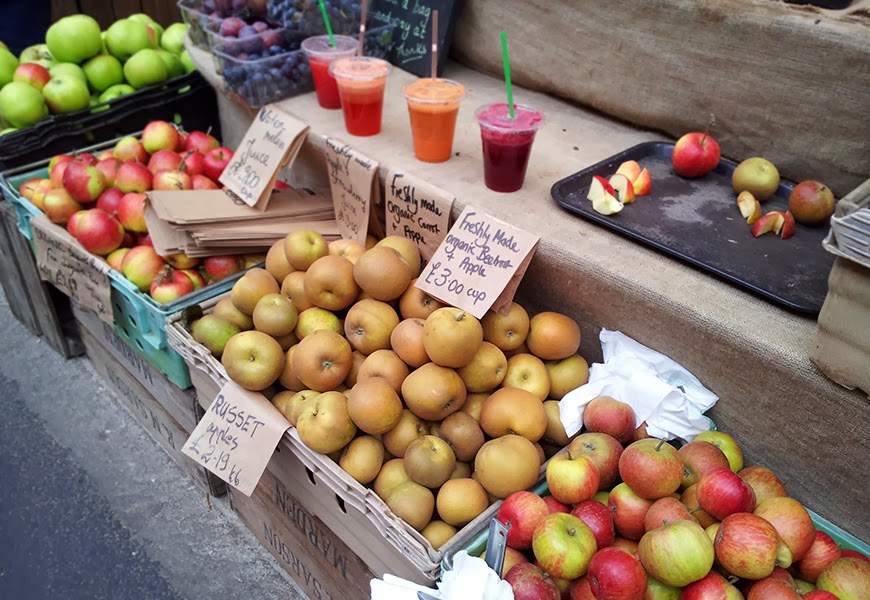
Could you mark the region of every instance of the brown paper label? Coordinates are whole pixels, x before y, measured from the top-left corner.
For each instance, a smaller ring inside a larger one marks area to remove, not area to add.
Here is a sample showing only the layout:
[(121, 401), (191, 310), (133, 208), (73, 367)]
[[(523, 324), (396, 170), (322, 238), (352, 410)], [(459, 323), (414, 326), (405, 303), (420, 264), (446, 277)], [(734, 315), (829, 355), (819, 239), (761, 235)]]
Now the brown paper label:
[(246, 495), (251, 495), (260, 479), (280, 439), (290, 424), (283, 416), (262, 394), (245, 390), (230, 380), (221, 390), (186, 442), (182, 452)]
[(264, 210), (268, 201), (280, 168), (293, 162), (303, 142), (309, 127), (283, 111), (274, 105), (267, 105), (260, 110), (244, 137), (237, 151), (220, 177), (220, 181), (246, 204)]
[(348, 146), (332, 138), (326, 137), (326, 160), (338, 227), (343, 238), (356, 241), (364, 245), (368, 229), (370, 211), (378, 190), (376, 176), (378, 168), (378, 163), (360, 154)]
[(33, 241), (36, 260), (41, 279), (52, 284), (68, 296), (78, 301), (80, 305), (95, 312), (99, 318), (109, 324), (114, 324), (111, 300), (111, 287), (108, 273), (111, 267), (104, 261), (86, 250), (66, 231), (49, 221), (43, 214), (32, 219)]
[(450, 214), (454, 200), (452, 195), (410, 175), (392, 170), (388, 172), (385, 187), (385, 209), (387, 235), (403, 236), (414, 242), (425, 260), (430, 260), (448, 232)]
[(416, 286), (437, 299), (467, 311), (479, 319), (491, 308), (503, 312), (511, 301), (539, 241), (538, 237), (467, 206), (454, 224), (417, 281)]

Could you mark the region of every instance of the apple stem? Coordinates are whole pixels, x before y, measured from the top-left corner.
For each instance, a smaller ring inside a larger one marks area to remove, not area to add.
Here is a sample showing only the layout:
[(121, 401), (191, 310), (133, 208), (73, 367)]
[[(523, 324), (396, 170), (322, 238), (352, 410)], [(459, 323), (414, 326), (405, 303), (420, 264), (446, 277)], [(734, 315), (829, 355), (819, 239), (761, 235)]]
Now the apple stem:
[(464, 311), (461, 311), (456, 315), (455, 320), (458, 322), (465, 318), (466, 314)]
[(664, 439), (660, 440), (658, 445), (656, 447), (656, 451), (658, 452), (662, 446), (667, 442), (665, 441), (667, 440)]
[(709, 122), (705, 130), (704, 135), (700, 143), (702, 145), (703, 145), (710, 132), (711, 128), (715, 126), (716, 122), (715, 115), (711, 113)]
[(688, 510), (689, 514), (692, 514), (703, 509), (701, 508), (703, 507), (699, 506), (689, 511)]

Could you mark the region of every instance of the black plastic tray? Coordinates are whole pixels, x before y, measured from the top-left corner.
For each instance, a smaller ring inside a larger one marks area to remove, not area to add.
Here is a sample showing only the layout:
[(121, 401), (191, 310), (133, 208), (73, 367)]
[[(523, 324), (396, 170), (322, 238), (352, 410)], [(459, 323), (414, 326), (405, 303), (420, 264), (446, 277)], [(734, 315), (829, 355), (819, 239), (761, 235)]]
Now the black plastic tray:
[[(672, 170), (671, 155), (674, 143), (647, 141), (559, 181), (550, 189), (554, 200), (565, 209), (721, 277), (796, 311), (817, 315), (824, 301), (834, 257), (823, 249), (822, 242), (828, 231), (827, 227), (810, 228), (797, 224), (793, 237), (784, 240), (770, 232), (755, 239), (737, 207), (730, 177), (738, 164), (723, 158), (714, 170), (703, 178), (687, 179), (677, 176)], [(652, 182), (652, 194), (639, 197), (617, 214), (606, 216), (595, 212), (586, 197), (593, 175), (609, 178), (623, 161), (635, 160), (650, 171)], [(763, 211), (786, 210), (793, 184), (781, 182), (775, 196), (761, 204)]]

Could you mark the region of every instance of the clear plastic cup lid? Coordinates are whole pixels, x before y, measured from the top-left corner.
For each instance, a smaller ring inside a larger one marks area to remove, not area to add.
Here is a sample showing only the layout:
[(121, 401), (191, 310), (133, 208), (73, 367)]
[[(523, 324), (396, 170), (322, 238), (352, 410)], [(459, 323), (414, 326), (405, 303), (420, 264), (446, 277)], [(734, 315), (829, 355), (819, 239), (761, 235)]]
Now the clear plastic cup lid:
[(412, 83), (408, 84), (403, 87), (403, 92), (407, 99), (419, 103), (435, 104), (448, 103), (453, 103), (461, 101), (465, 94), (464, 86), (458, 82), (446, 79), (422, 78)]
[(302, 50), (307, 54), (313, 56), (327, 58), (337, 55), (346, 56), (352, 55), (358, 49), (358, 40), (349, 36), (337, 35), (334, 36), (335, 46), (330, 45), (330, 39), (328, 35), (320, 35), (305, 39), (301, 45)]
[(357, 57), (339, 58), (330, 64), (329, 72), (337, 78), (355, 81), (368, 81), (376, 79), (384, 78), (390, 73), (392, 66), (387, 61), (373, 57)]
[(475, 118), (482, 128), (507, 133), (521, 133), (536, 131), (540, 128), (544, 121), (543, 113), (529, 106), (518, 104), (514, 104), (515, 117), (511, 120), (509, 112), (508, 103), (492, 103), (481, 106), (474, 113)]

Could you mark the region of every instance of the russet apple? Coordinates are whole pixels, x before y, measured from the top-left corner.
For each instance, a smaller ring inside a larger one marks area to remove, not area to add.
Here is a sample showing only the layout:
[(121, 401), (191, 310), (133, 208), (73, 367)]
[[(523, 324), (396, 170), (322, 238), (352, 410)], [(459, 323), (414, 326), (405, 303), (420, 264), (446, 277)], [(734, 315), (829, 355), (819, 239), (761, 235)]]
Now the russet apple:
[(608, 507), (594, 500), (587, 500), (578, 504), (571, 510), (571, 514), (581, 519), (590, 529), (595, 537), (598, 549), (600, 550), (613, 544), (615, 537), (615, 530), (612, 513)]
[(580, 327), (575, 320), (563, 314), (554, 312), (542, 312), (531, 318), (529, 332), (526, 342), (532, 354), (544, 360), (557, 360), (567, 358), (577, 352), (581, 339)]
[(517, 600), (560, 600), (561, 594), (559, 589), (551, 577), (536, 566), (529, 563), (522, 563), (515, 566), (505, 574), (504, 578), (511, 586), (513, 598)]
[(714, 169), (719, 163), (721, 152), (719, 145), (708, 133), (692, 132), (684, 135), (675, 143), (672, 153), (672, 163), (675, 173), (680, 176), (690, 178), (702, 177)]
[(777, 564), (777, 556), (780, 540), (775, 528), (764, 519), (748, 512), (740, 512), (725, 517), (716, 531), (714, 543), (716, 558), (723, 568), (738, 577), (750, 579), (761, 579), (770, 575)]
[(543, 361), (533, 354), (523, 353), (513, 355), (507, 360), (505, 376), (502, 383), (503, 387), (512, 387), (522, 389), (531, 393), (543, 402), (549, 395), (550, 389), (549, 373)]
[(353, 240), (341, 239), (328, 242), (328, 255), (337, 256), (345, 258), (355, 265), (358, 258), (365, 252), (366, 248), (361, 244)]
[(279, 293), (271, 293), (260, 298), (255, 307), (252, 316), (255, 329), (276, 338), (282, 337), (293, 333), (296, 325), (298, 316), (295, 308), (290, 300)]
[(353, 276), (353, 264), (345, 258), (337, 256), (326, 255), (319, 258), (312, 263), (305, 273), (303, 283), (306, 296), (314, 305), (329, 310), (337, 311), (348, 307), (356, 300), (359, 290)]
[(587, 403), (583, 413), (583, 421), (587, 432), (605, 433), (615, 438), (620, 442), (625, 443), (631, 440), (637, 426), (637, 418), (631, 406), (608, 396), (600, 396)]
[(512, 493), (504, 500), (495, 517), (502, 523), (508, 526), (507, 543), (508, 547), (518, 550), (529, 550), (532, 546), (532, 537), (536, 528), (550, 512), (544, 500), (536, 494), (525, 490)]
[(388, 247), (397, 251), (407, 262), (411, 269), (412, 278), (416, 278), (420, 275), (421, 267), (421, 257), (418, 248), (414, 242), (403, 236), (394, 236), (388, 236), (377, 242), (376, 247)]
[(287, 235), (284, 241), (284, 247), (287, 261), (292, 267), (298, 271), (305, 271), (318, 259), (328, 254), (328, 247), (326, 241), (320, 233), (309, 230), (298, 230)]
[(393, 428), (382, 435), (382, 440), (387, 451), (394, 456), (399, 457), (403, 457), (408, 446), (415, 440), (427, 434), (427, 429), (423, 420), (418, 417), (408, 409), (403, 409), (399, 421)]
[(436, 495), (436, 508), (438, 514), (447, 524), (458, 527), (462, 527), (473, 520), (488, 508), (489, 502), (486, 490), (476, 481), (470, 478), (459, 478), (446, 480)]
[(560, 419), (559, 401), (549, 400), (543, 403), (547, 420), (547, 427), (541, 441), (552, 444), (561, 449), (568, 445), (570, 440)]
[(619, 460), (619, 473), (625, 483), (640, 497), (653, 500), (667, 496), (675, 492), (681, 486), (683, 475), (683, 463), (677, 450), (672, 446), (663, 440), (645, 439), (633, 443), (626, 448)]
[(291, 424), (294, 428), (304, 405), (307, 400), (320, 394), (321, 393), (311, 390), (304, 390), (299, 392), (289, 391), (280, 392), (273, 397), (272, 402)]
[(715, 559), (714, 546), (703, 529), (695, 521), (681, 520), (663, 526), (648, 532), (639, 542), (639, 554), (640, 560), (649, 575), (662, 583), (675, 587), (682, 587), (705, 577), (711, 570)]
[(191, 334), (196, 341), (204, 345), (217, 358), (221, 358), (227, 342), (235, 335), (241, 331), (236, 325), (213, 314), (207, 314), (193, 323), (191, 327)]
[(816, 531), (813, 542), (809, 549), (799, 560), (796, 564), (797, 573), (800, 577), (808, 582), (815, 583), (822, 572), (833, 562), (841, 557), (841, 550), (833, 538), (823, 531)]
[(646, 596), (647, 584), (647, 575), (638, 559), (621, 549), (613, 547), (609, 547), (598, 551), (592, 558), (589, 564), (587, 577), (596, 600), (641, 600)]
[(399, 311), (403, 319), (408, 319), (415, 318), (424, 320), (434, 311), (444, 306), (441, 302), (424, 292), (415, 286), (417, 279), (413, 279), (409, 283), (406, 290), (401, 295), (399, 301)]
[(253, 329), (253, 322), (252, 317), (241, 312), (235, 307), (230, 297), (225, 297), (220, 299), (214, 307), (213, 314), (236, 325), (243, 331), (249, 330)]
[(584, 456), (573, 456), (567, 452), (555, 455), (549, 462), (546, 469), (546, 477), (551, 495), (561, 502), (568, 504), (577, 504), (590, 499), (597, 492), (600, 479), (597, 468), (594, 463)]
[(453, 451), (458, 461), (472, 461), (485, 441), (484, 435), (477, 421), (467, 414), (460, 411), (449, 415), (440, 425), (437, 435), (446, 441)]
[[(327, 330), (341, 333), (342, 329), (341, 322), (334, 313), (318, 307), (312, 307), (300, 312), (297, 321), (297, 326), (294, 332), (298, 339), (302, 340), (307, 336), (312, 333), (319, 330)], [(295, 301), (293, 305), (298, 305)]]
[(455, 371), (432, 363), (428, 363), (411, 373), (405, 378), (401, 389), (403, 398), (409, 409), (420, 418), (432, 421), (440, 421), (462, 408), (466, 398), (466, 390), (461, 378)]
[(771, 162), (761, 157), (753, 157), (744, 160), (736, 167), (732, 175), (732, 185), (734, 192), (738, 194), (744, 191), (749, 191), (759, 202), (763, 202), (773, 196), (778, 188), (780, 180), (779, 172)]
[(525, 342), (529, 332), (530, 324), (529, 316), (523, 307), (515, 302), (512, 302), (507, 314), (503, 315), (494, 311), (487, 311), (481, 322), (485, 340), (495, 345), (505, 352), (517, 349)]
[(284, 366), (284, 353), (277, 341), (266, 334), (255, 331), (246, 331), (233, 336), (227, 343), (221, 358), (221, 362), (230, 378), (237, 384), (245, 389), (256, 391), (264, 390), (277, 380)]
[(620, 482), (619, 469), (619, 460), (624, 450), (621, 444), (613, 437), (607, 434), (590, 432), (582, 434), (573, 440), (569, 447), (569, 453), (574, 456), (583, 455), (590, 459), (598, 469), (601, 480), (599, 490), (608, 490)]
[(298, 376), (293, 366), (293, 357), (298, 346), (298, 342), (295, 346), (291, 346), (285, 353), (285, 363), (278, 381), (285, 389), (296, 392), (300, 392), (306, 389), (307, 386), (299, 380)]
[(330, 330), (317, 330), (304, 337), (295, 348), (292, 366), (299, 379), (310, 389), (324, 392), (333, 390), (344, 381), (350, 368), (352, 351), (349, 343), (339, 334)]
[(400, 297), (407, 289), (413, 277), (411, 267), (405, 258), (395, 249), (385, 246), (376, 246), (360, 255), (354, 266), (354, 277), (360, 288), (372, 298), (386, 302)]
[(435, 498), (431, 490), (410, 480), (393, 487), (386, 500), (387, 504), (394, 514), (401, 518), (418, 531), (422, 531), (430, 522), (434, 511), (435, 503)]
[(287, 260), (283, 240), (279, 240), (272, 245), (267, 253), (265, 263), (265, 269), (275, 278), (277, 282), (283, 282), (286, 276), (295, 270)]
[(797, 222), (809, 226), (817, 226), (826, 222), (834, 213), (835, 199), (830, 189), (822, 183), (815, 181), (803, 181), (794, 188), (789, 197), (789, 211)]
[(403, 463), (405, 471), (411, 480), (430, 489), (437, 489), (447, 482), (455, 467), (456, 460), (453, 451), (445, 441), (435, 435), (424, 435), (412, 441), (407, 447), (403, 456)]
[(702, 476), (697, 485), (698, 504), (708, 513), (715, 518), (722, 520), (728, 516), (737, 513), (747, 513), (753, 511), (756, 506), (756, 499), (752, 487), (727, 467), (718, 467), (709, 471)]
[[(269, 294), (274, 294), (280, 291), (277, 283), (271, 275), (263, 269), (251, 269), (234, 284), (230, 296), (235, 307), (246, 315), (252, 316), (260, 299)], [(206, 265), (207, 273), (209, 267)]]
[(402, 415), (403, 405), (394, 388), (384, 379), (380, 377), (371, 377), (357, 382), (355, 386), (346, 393), (349, 413), (351, 418), (360, 430), (373, 435), (383, 434), (394, 428), (398, 423)]
[[(488, 397), (484, 403), (481, 411), (480, 424), (484, 432), (491, 437), (495, 438), (508, 434), (516, 434), (521, 435), (533, 442), (537, 442), (545, 433), (548, 422), (546, 412), (541, 401), (528, 391), (518, 388), (501, 388)], [(409, 378), (414, 376), (413, 372)]]
[[(435, 521), (433, 520), (419, 533), (427, 540), (434, 550), (438, 550), (458, 532), (456, 528), (442, 521)], [(506, 555), (505, 561), (508, 560)]]
[(498, 387), (505, 378), (507, 370), (507, 360), (501, 350), (493, 344), (483, 341), (472, 361), (458, 370), (458, 373), (465, 383), (467, 391), (474, 393), (487, 392), (491, 391)]
[(450, 307), (444, 307), (433, 312), (425, 321), (423, 343), (427, 354), (435, 364), (445, 367), (461, 368), (472, 362), (483, 342), (483, 331), (480, 322), (471, 314), (459, 309)]
[(314, 307), (314, 305), (305, 293), (304, 287), (305, 271), (294, 271), (285, 276), (281, 284), (281, 293), (289, 297), (300, 312)]
[[(353, 349), (367, 355), (382, 349), (389, 349), (392, 332), (399, 323), (399, 317), (393, 308), (387, 303), (372, 299), (364, 299), (355, 303), (346, 314), (344, 325), (344, 332)], [(309, 289), (313, 289), (306, 285), (306, 296), (309, 296)]]
[(587, 383), (589, 375), (588, 362), (578, 354), (566, 358), (544, 362), (548, 372), (550, 383), (550, 388), (548, 397), (554, 400), (560, 400), (569, 392)]
[(354, 356), (354, 363), (359, 362), (354, 378), (354, 383), (372, 377), (382, 377), (399, 394), (402, 384), (410, 372), (407, 366), (393, 350), (378, 350), (367, 356), (355, 351)]
[(536, 529), (533, 535), (532, 547), (535, 557), (545, 572), (556, 578), (572, 580), (586, 574), (590, 561), (597, 551), (597, 543), (591, 530), (579, 518), (569, 514), (556, 513), (546, 516)]
[(362, 484), (365, 485), (373, 481), (380, 471), (384, 456), (384, 448), (382, 444), (377, 438), (367, 435), (358, 437), (349, 443), (342, 452), (339, 464), (347, 473)]
[(390, 339), (390, 344), (393, 350), (407, 365), (413, 368), (417, 368), (431, 361), (426, 353), (423, 341), (425, 329), (425, 320), (418, 318), (406, 318), (393, 329)]
[(475, 479), (495, 498), (505, 498), (514, 492), (528, 489), (537, 481), (541, 464), (539, 454), (533, 443), (519, 435), (508, 434), (485, 443), (478, 452), (474, 462)]
[(614, 525), (618, 534), (631, 540), (640, 540), (646, 532), (644, 521), (647, 513), (653, 502), (636, 495), (626, 483), (620, 483), (611, 490), (609, 498), (609, 507), (613, 515)]
[(313, 397), (306, 401), (297, 420), (297, 431), (304, 444), (316, 452), (327, 454), (340, 450), (354, 439), (357, 429), (348, 413), (346, 397), (342, 393), (335, 391), (329, 391)]

